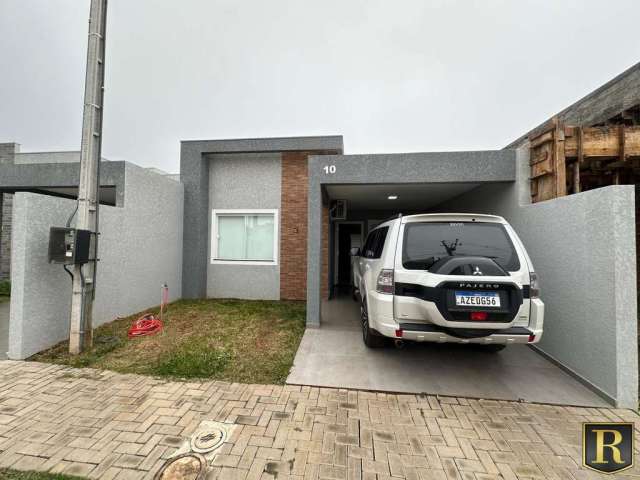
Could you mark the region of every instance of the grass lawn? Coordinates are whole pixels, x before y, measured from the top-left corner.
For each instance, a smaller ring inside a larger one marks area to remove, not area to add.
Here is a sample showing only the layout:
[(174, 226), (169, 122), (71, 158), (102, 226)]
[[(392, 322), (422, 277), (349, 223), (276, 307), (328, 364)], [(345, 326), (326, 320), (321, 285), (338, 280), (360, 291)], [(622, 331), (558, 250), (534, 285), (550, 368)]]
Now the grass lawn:
[[(31, 360), (64, 364), (77, 367), (88, 367), (173, 378), (194, 378), (213, 379), (247, 383), (282, 384), (286, 379), (305, 328), (305, 306), (304, 302), (227, 300), (206, 299), (202, 300), (180, 300), (169, 305), (164, 321), (164, 332), (155, 335), (130, 339), (126, 335), (129, 326), (139, 315), (123, 318), (101, 326), (94, 331), (94, 349), (77, 356), (69, 356), (67, 342), (59, 344), (51, 349), (33, 356)], [(158, 312), (158, 308), (147, 311)]]
[(68, 476), (66, 475), (29, 471), (20, 471), (0, 468), (0, 480), (76, 480), (81, 477)]

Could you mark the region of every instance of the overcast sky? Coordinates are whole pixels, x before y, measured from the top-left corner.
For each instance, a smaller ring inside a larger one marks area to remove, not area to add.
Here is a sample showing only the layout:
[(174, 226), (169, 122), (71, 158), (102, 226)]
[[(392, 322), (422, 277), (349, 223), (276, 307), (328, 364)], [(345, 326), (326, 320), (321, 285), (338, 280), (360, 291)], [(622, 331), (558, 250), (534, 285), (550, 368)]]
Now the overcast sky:
[[(500, 148), (640, 60), (639, 0), (458, 1), (414, 0), (109, 0), (103, 156), (178, 172), (180, 140), (250, 137), (343, 134), (346, 153), (487, 149)], [(20, 142), (23, 151), (79, 149), (89, 0), (0, 0), (0, 141)]]

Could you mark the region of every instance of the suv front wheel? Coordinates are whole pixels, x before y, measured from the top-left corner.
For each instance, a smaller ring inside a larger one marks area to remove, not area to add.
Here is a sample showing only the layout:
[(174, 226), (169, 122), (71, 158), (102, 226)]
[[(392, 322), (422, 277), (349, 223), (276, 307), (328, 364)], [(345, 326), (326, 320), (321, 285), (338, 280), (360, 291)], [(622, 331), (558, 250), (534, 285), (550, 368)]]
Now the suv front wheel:
[(370, 348), (379, 348), (385, 346), (385, 338), (370, 328), (369, 323), (369, 319), (366, 298), (363, 298), (361, 302), (361, 323), (362, 329), (363, 341), (366, 346)]

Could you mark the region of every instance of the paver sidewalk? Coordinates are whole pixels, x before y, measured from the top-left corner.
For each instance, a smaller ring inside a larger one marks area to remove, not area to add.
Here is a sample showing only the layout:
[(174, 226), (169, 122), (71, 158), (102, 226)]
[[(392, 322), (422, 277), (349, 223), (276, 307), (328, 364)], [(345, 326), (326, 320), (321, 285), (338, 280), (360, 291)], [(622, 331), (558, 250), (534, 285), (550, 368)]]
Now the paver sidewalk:
[[(394, 477), (410, 480), (444, 479), (537, 478), (570, 479), (600, 478), (596, 473), (580, 468), (582, 421), (634, 421), (639, 428), (640, 418), (630, 410), (579, 408), (422, 395), (400, 395), (306, 387), (232, 384), (220, 382), (169, 382), (141, 376), (28, 362), (0, 361), (0, 466), (26, 470), (46, 470), (96, 478), (150, 478), (205, 419), (240, 424), (228, 442), (220, 449), (207, 478), (227, 480), (390, 480)], [(640, 475), (638, 465), (620, 476)]]

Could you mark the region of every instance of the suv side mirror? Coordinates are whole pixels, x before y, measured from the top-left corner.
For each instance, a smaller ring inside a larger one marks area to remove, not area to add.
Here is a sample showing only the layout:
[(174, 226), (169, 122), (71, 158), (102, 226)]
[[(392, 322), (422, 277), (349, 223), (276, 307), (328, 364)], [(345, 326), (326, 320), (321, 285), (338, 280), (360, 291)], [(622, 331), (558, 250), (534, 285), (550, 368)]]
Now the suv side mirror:
[(360, 248), (358, 247), (352, 247), (350, 250), (350, 255), (353, 256), (360, 256)]

